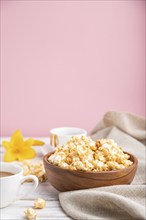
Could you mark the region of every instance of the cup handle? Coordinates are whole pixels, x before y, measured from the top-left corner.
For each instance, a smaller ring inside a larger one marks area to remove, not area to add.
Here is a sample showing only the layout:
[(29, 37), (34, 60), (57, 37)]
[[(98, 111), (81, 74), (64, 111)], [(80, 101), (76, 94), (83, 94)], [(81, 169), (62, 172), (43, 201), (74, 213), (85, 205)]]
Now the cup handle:
[(24, 181), (29, 180), (31, 180), (29, 179), (33, 180), (33, 184), (25, 194), (24, 192), (24, 194), (17, 197), (17, 200), (24, 198), (26, 196), (36, 189), (38, 185), (38, 178), (36, 176), (32, 175), (28, 175), (21, 178), (21, 185)]

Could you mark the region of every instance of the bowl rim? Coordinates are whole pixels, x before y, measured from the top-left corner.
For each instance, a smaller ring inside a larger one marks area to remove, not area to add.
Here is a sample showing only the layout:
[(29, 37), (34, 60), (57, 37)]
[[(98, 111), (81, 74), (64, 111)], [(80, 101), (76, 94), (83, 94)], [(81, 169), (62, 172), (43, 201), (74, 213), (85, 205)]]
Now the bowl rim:
[(72, 170), (64, 168), (62, 168), (49, 162), (48, 160), (47, 160), (50, 154), (51, 157), (51, 153), (52, 154), (56, 151), (52, 151), (43, 156), (43, 162), (44, 160), (46, 164), (47, 163), (50, 166), (57, 168), (61, 170), (73, 173), (80, 173), (84, 174), (82, 173), (87, 174), (85, 173), (90, 174), (103, 174), (118, 173), (123, 171), (124, 170), (128, 170), (137, 166), (138, 162), (138, 159), (132, 154), (125, 151), (123, 152), (129, 155), (133, 158), (132, 162), (134, 163), (130, 166), (129, 167), (118, 170), (104, 171), (99, 171), (95, 172), (91, 171), (86, 171)]

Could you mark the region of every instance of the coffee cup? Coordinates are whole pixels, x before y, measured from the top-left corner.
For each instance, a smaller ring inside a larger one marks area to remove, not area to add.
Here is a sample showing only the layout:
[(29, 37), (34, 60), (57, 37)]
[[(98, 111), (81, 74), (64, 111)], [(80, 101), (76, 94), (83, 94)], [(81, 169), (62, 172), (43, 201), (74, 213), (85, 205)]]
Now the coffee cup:
[[(5, 162), (1, 162), (0, 165), (0, 189), (1, 197), (0, 204), (0, 208), (3, 208), (9, 205), (13, 202), (19, 199), (21, 199), (29, 194), (33, 191), (35, 190), (38, 185), (38, 179), (37, 177), (33, 175), (23, 176), (23, 172), (22, 168), (18, 165), (10, 163)], [(32, 180), (33, 182), (33, 186), (31, 183), (29, 190), (22, 195), (18, 196), (18, 194), (21, 184), (28, 180)]]
[(60, 146), (64, 145), (65, 144), (70, 140), (72, 136), (76, 136), (80, 137), (81, 136), (85, 136), (87, 135), (87, 131), (81, 128), (67, 127), (58, 127), (60, 128), (55, 128), (50, 131), (50, 145), (54, 146), (55, 147), (59, 145)]

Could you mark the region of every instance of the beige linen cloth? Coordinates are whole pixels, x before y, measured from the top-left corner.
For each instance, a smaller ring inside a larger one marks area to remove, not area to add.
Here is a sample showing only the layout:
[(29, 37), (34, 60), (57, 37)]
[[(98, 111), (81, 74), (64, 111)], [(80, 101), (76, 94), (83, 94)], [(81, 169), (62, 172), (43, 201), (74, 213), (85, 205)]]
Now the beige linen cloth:
[(81, 190), (60, 193), (59, 196), (60, 203), (63, 209), (68, 215), (74, 219), (83, 220), (124, 220), (128, 220), (135, 219), (137, 220), (146, 219), (146, 178), (145, 171), (146, 173), (145, 160), (145, 152), (146, 132), (145, 130), (146, 122), (144, 118), (134, 115), (130, 113), (114, 112), (108, 112), (104, 115), (103, 119), (95, 128), (91, 133), (91, 136), (94, 140), (100, 138), (107, 138), (114, 139), (119, 145), (123, 146), (124, 150), (133, 154), (138, 158), (138, 168), (134, 179), (131, 185), (121, 185)]

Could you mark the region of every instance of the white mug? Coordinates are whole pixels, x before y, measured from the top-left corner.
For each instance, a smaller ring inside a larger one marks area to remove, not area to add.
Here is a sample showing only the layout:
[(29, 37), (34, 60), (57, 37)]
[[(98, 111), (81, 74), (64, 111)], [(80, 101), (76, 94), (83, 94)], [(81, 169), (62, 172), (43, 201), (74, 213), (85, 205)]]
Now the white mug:
[[(0, 177), (0, 193), (1, 197), (0, 202), (0, 208), (3, 208), (9, 205), (14, 201), (20, 199), (24, 197), (34, 190), (35, 190), (38, 185), (38, 179), (37, 177), (33, 175), (23, 176), (23, 172), (22, 168), (18, 165), (10, 163), (2, 162), (0, 164), (0, 171), (3, 172), (8, 172), (14, 174), (9, 176)], [(33, 180), (34, 184), (30, 186), (29, 190), (23, 195), (19, 196), (18, 197), (18, 192), (22, 183), (27, 180), (31, 180), (29, 179)]]
[(58, 127), (60, 128), (55, 128), (50, 131), (50, 144), (55, 147), (59, 145), (60, 146), (64, 145), (65, 144), (70, 140), (72, 136), (78, 136), (78, 137), (82, 136), (86, 136), (87, 134), (86, 130), (80, 128), (68, 127)]

